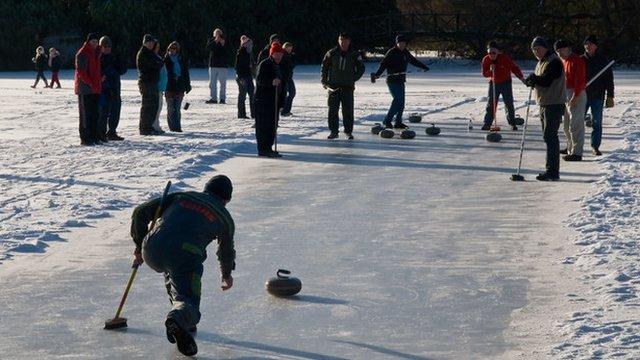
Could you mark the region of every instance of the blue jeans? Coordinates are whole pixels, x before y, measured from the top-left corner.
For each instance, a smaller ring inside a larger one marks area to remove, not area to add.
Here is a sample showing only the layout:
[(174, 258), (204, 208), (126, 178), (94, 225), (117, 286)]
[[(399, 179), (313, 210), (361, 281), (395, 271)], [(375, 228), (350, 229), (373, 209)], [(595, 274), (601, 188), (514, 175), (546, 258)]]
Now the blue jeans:
[(395, 116), (395, 123), (398, 124), (402, 123), (402, 117), (405, 105), (405, 82), (401, 83), (387, 83), (390, 94), (391, 93), (393, 100), (387, 115), (384, 121), (385, 124), (390, 124)]
[(169, 127), (170, 131), (181, 131), (181, 105), (184, 95), (182, 92), (178, 93), (169, 93), (167, 92), (165, 93), (167, 105), (167, 120)]
[[(508, 124), (512, 125), (515, 124), (515, 114), (512, 87), (512, 81), (507, 81), (502, 83), (498, 83), (496, 86), (496, 112), (497, 110), (498, 100), (501, 95), (505, 106), (505, 112), (506, 110)], [(493, 102), (493, 83), (490, 81), (489, 86), (488, 97), (484, 121), (485, 125), (489, 126), (492, 124), (494, 115)]]
[(284, 105), (281, 113), (283, 114), (287, 114), (291, 112), (292, 104), (293, 100), (296, 95), (296, 88), (293, 79), (288, 79), (285, 81), (286, 97), (284, 103)]
[(602, 130), (602, 121), (603, 115), (604, 99), (588, 99), (586, 108), (585, 113), (591, 108), (592, 120), (591, 145), (591, 147), (598, 150), (601, 144)]

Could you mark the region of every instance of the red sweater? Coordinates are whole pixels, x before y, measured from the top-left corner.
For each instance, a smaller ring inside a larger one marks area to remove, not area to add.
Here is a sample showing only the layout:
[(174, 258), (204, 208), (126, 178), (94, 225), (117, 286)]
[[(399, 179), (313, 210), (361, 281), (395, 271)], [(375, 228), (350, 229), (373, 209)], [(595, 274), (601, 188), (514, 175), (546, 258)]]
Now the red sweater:
[(102, 74), (101, 76), (100, 47), (92, 49), (86, 41), (76, 54), (75, 68), (76, 67), (74, 76), (75, 82), (75, 93), (79, 95), (96, 94), (100, 94), (101, 90)]
[[(522, 70), (505, 54), (498, 54), (494, 63), (488, 54), (482, 60), (482, 75), (485, 77), (498, 84), (508, 81), (511, 81), (511, 72), (519, 78), (523, 78)], [(489, 65), (495, 64), (495, 79), (493, 79), (493, 75)]]
[(581, 57), (574, 53), (572, 53), (567, 60), (562, 60), (564, 69), (565, 77), (566, 89), (572, 89), (574, 93), (574, 97), (580, 95), (582, 91), (584, 91), (586, 87), (586, 66), (584, 61)]

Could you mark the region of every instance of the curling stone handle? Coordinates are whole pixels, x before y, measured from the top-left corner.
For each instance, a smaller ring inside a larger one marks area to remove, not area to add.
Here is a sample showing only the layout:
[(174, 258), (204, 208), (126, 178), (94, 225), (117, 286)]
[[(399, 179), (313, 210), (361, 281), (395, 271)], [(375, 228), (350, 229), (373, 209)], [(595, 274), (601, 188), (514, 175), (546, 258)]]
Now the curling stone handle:
[(277, 274), (278, 277), (281, 278), (288, 278), (288, 274), (289, 275), (292, 273), (288, 270), (282, 269), (278, 269)]

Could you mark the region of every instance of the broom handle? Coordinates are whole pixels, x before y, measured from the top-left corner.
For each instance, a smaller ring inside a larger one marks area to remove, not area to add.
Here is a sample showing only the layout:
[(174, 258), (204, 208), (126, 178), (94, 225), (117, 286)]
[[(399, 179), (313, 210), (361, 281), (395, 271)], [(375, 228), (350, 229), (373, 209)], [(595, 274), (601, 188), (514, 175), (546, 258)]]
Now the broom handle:
[[(116, 313), (115, 318), (119, 318), (123, 308), (129, 292), (134, 280), (138, 270), (139, 265), (132, 265), (132, 271), (126, 286), (117, 310)], [(163, 205), (171, 185), (171, 181), (169, 181), (165, 188), (159, 205), (155, 212), (154, 217), (151, 224), (150, 229), (154, 228), (155, 224), (161, 213)]]
[(525, 140), (528, 123), (529, 114), (530, 110), (530, 106), (533, 90), (533, 88), (530, 88), (529, 97), (528, 99), (526, 113), (524, 125), (522, 136), (519, 161), (517, 171), (517, 175), (520, 175), (522, 163), (524, 147), (525, 145)]
[(279, 86), (276, 86), (275, 97), (275, 119), (274, 140), (274, 151), (277, 152), (278, 140), (277, 131), (278, 133), (279, 117), (279, 108), (278, 104)]
[(615, 60), (612, 60), (599, 72), (586, 84), (586, 88), (587, 87), (591, 84), (600, 76), (610, 67), (615, 63)]

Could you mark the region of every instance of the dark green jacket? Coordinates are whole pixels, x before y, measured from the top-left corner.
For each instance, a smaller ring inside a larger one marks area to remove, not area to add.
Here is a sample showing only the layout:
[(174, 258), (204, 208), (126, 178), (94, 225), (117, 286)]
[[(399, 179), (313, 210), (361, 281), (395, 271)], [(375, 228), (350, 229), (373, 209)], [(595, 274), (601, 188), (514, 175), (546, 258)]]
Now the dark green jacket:
[(330, 50), (326, 53), (321, 65), (321, 84), (334, 88), (340, 87), (355, 88), (355, 82), (361, 78), (365, 71), (365, 67), (359, 52), (354, 50), (349, 49), (346, 53), (341, 51), (339, 46)]
[(223, 277), (228, 277), (235, 268), (235, 261), (234, 238), (235, 227), (233, 219), (220, 200), (210, 194), (199, 192), (175, 192), (167, 196), (160, 218), (150, 233), (148, 227), (153, 218), (160, 203), (160, 197), (137, 206), (132, 214), (131, 235), (137, 249), (141, 249), (145, 237), (159, 237), (163, 239), (166, 246), (177, 251), (186, 251), (194, 255), (201, 261), (206, 260), (206, 247), (211, 243), (213, 239), (217, 239), (219, 247), (216, 254), (220, 263), (220, 269)]

